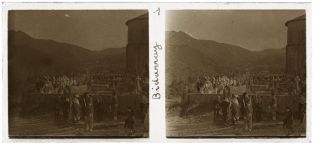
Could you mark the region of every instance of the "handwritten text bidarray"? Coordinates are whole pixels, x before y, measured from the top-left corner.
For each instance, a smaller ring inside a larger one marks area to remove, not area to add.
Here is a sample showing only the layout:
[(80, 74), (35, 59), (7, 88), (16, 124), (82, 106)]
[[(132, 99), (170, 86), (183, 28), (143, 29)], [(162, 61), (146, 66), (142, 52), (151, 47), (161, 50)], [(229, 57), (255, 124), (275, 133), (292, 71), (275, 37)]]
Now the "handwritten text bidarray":
[(152, 81), (153, 83), (153, 88), (151, 88), (155, 91), (154, 92), (152, 96), (153, 99), (160, 99), (161, 97), (159, 90), (160, 88), (160, 80), (159, 69), (159, 65), (160, 63), (158, 58), (159, 54), (159, 53), (162, 49), (162, 46), (156, 42), (154, 46), (154, 51), (153, 55), (154, 61), (154, 70), (153, 70), (154, 72)]

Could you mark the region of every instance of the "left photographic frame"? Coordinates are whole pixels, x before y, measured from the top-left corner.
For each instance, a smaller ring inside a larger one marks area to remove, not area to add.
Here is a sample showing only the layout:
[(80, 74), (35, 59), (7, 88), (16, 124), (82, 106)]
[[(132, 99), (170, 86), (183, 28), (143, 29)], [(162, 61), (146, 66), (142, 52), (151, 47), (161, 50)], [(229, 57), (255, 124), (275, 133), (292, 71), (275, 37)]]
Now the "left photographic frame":
[(147, 138), (149, 129), (149, 118), (148, 111), (149, 101), (148, 96), (149, 80), (148, 23), (148, 10), (8, 10), (8, 126), (10, 138), (62, 138), (66, 137), (73, 138)]

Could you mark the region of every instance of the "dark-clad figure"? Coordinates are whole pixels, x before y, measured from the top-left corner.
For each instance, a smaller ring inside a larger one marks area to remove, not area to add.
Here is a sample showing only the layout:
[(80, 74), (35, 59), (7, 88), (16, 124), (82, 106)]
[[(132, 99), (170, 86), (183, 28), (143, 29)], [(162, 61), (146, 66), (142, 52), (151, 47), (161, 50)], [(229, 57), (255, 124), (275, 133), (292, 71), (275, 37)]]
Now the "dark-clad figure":
[(239, 120), (240, 120), (244, 119), (244, 100), (243, 102), (244, 98), (244, 94), (242, 95), (241, 95), (237, 98), (239, 103), (240, 108), (239, 111), (239, 117), (240, 115)]
[(119, 102), (118, 94), (118, 90), (116, 89), (113, 96), (112, 100), (113, 112), (113, 118), (115, 121), (118, 120), (118, 116)]
[(304, 94), (301, 94), (299, 100), (298, 105), (298, 109), (299, 119), (300, 123), (303, 123), (305, 121), (306, 107), (306, 99)]
[(131, 107), (128, 107), (127, 114), (127, 118), (126, 118), (124, 127), (128, 130), (128, 135), (134, 135), (135, 131), (134, 125), (135, 123), (135, 118), (133, 110)]
[(257, 122), (262, 121), (262, 116), (263, 110), (262, 106), (263, 108), (262, 104), (262, 100), (261, 96), (257, 96), (255, 102), (254, 106), (254, 110), (255, 118)]
[(298, 126), (296, 130), (298, 133), (299, 134), (300, 134), (301, 136), (302, 132), (306, 132), (306, 101), (305, 94), (301, 93), (299, 97), (298, 106), (297, 113), (298, 111), (298, 119), (299, 121), (297, 126)]
[(228, 125), (229, 117), (230, 103), (228, 98), (226, 97), (224, 97), (223, 101), (222, 101), (220, 106), (221, 106), (223, 117), (224, 125)]
[(142, 79), (138, 74), (135, 79), (136, 79), (136, 87), (135, 94), (139, 94), (142, 90), (141, 83), (141, 79)]
[(63, 107), (64, 113), (63, 112), (66, 121), (68, 125), (72, 124), (72, 101), (71, 96), (72, 98), (71, 92), (69, 87), (67, 86), (64, 90), (65, 99)]
[(287, 129), (287, 135), (291, 135), (289, 134), (293, 133), (293, 114), (291, 109), (289, 108), (291, 107), (286, 107), (285, 118), (284, 116), (283, 124), (283, 128)]
[(79, 95), (75, 95), (73, 98), (73, 113), (74, 123), (78, 123), (80, 119), (81, 114), (80, 110), (81, 112), (81, 108), (79, 100)]
[(62, 121), (64, 117), (63, 106), (64, 102), (63, 104), (63, 98), (62, 94), (58, 94), (55, 106), (55, 120), (57, 124), (58, 122), (58, 124)]
[(201, 91), (202, 83), (199, 77), (196, 82), (196, 88), (198, 93), (202, 92)]
[(272, 110), (272, 120), (277, 120), (277, 101), (278, 103), (277, 98), (274, 92), (272, 92), (271, 108)]
[(148, 93), (144, 91), (140, 94), (141, 96), (141, 100), (139, 109), (140, 111), (141, 122), (144, 123), (144, 121), (146, 117), (148, 109)]
[(220, 103), (221, 102), (217, 101), (213, 104), (215, 104), (214, 111), (214, 122), (217, 123), (221, 120), (220, 109), (221, 111)]
[(252, 120), (253, 110), (251, 97), (248, 94), (244, 93), (243, 101), (244, 113), (243, 115), (244, 119), (244, 130), (247, 131), (252, 131)]
[(93, 131), (93, 127), (94, 115), (94, 109), (93, 98), (90, 94), (86, 93), (84, 96), (83, 101), (84, 111), (85, 123), (86, 131), (91, 131), (89, 132)]
[(239, 103), (237, 97), (233, 94), (232, 93), (232, 98), (230, 99), (231, 105), (231, 109), (232, 123), (237, 123), (239, 120), (239, 114), (240, 110), (239, 107), (240, 109)]
[(181, 103), (181, 107), (180, 116), (185, 116), (186, 114), (187, 109), (190, 101), (189, 100), (190, 98), (188, 94), (190, 93), (190, 89), (189, 89), (188, 85), (185, 85), (184, 90), (182, 92)]

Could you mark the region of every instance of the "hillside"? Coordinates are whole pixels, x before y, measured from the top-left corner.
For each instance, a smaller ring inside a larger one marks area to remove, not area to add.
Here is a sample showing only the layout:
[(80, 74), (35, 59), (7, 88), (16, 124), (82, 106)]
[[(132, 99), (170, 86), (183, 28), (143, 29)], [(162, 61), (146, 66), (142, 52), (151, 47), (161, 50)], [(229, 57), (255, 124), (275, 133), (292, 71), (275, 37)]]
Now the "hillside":
[[(269, 49), (262, 51), (255, 52), (236, 46), (209, 40), (199, 40), (195, 39), (183, 32), (167, 32), (166, 35), (166, 63), (167, 80), (179, 78), (186, 78), (192, 74), (196, 75), (204, 73), (227, 73), (233, 71), (245, 71), (243, 70), (258, 71), (266, 70), (275, 71), (279, 71), (284, 69), (285, 61), (285, 49)], [(35, 76), (39, 74), (47, 74), (66, 73), (84, 70), (88, 68), (92, 70), (106, 70), (123, 71), (125, 68), (125, 48), (110, 48), (99, 51), (92, 51), (72, 44), (62, 43), (51, 40), (35, 39), (20, 31), (9, 31), (9, 70), (10, 78), (15, 80), (26, 80), (28, 76)]]
[(267, 50), (256, 52), (251, 51), (234, 45), (224, 43), (220, 43), (215, 41), (209, 40), (200, 40), (193, 38), (187, 34), (183, 32), (178, 32), (170, 31), (166, 33), (166, 60), (167, 64), (166, 67), (167, 77), (168, 81), (174, 79), (183, 79), (189, 76), (193, 75), (197, 75), (205, 73), (219, 73), (240, 72), (245, 70), (254, 71), (260, 71), (264, 70), (269, 71), (279, 71), (284, 68), (285, 60), (285, 54), (284, 49), (277, 49)]
[(25, 33), (20, 31), (9, 31), (8, 44), (8, 51), (9, 77), (15, 81), (19, 80), (20, 81), (26, 80), (28, 76), (35, 76), (43, 74), (60, 74), (83, 71), (87, 68), (92, 69), (98, 68), (105, 69), (109, 68), (113, 70), (119, 70), (124, 69), (125, 63), (125, 48), (114, 48), (106, 49), (99, 51), (91, 51), (87, 49), (74, 45), (70, 44), (57, 42), (52, 40), (36, 39), (31, 37)]
[(98, 51), (92, 51), (94, 60), (93, 61), (89, 61), (90, 64), (87, 66), (94, 67), (90, 69), (97, 71), (98, 70), (103, 70), (120, 71), (124, 71), (126, 67), (126, 48), (124, 47), (120, 48), (108, 48)]

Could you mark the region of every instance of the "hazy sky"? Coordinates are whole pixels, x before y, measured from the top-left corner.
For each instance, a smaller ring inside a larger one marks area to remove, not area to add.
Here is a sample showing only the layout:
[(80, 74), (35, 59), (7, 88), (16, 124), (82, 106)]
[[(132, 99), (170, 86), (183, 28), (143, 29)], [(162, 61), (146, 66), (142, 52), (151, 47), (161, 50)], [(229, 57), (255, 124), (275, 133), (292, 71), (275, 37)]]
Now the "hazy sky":
[(60, 42), (64, 42), (74, 44), (88, 49), (95, 50), (99, 50), (107, 48), (111, 48), (122, 47), (126, 46), (127, 42), (127, 31), (128, 29), (125, 23), (128, 20), (141, 15), (147, 12), (143, 10), (108, 10), (98, 11), (94, 10), (66, 11), (61, 10), (51, 11), (10, 11), (9, 16), (9, 30), (18, 30), (23, 31), (28, 34), (35, 38), (50, 39), (55, 40)]
[(213, 40), (223, 43), (227, 43), (240, 46), (250, 50), (259, 50), (273, 48), (282, 48), (286, 46), (287, 28), (284, 23), (306, 13), (302, 10), (241, 10), (243, 11), (231, 10), (210, 11), (208, 10), (177, 10), (175, 11), (167, 11), (166, 22), (166, 31), (183, 31), (198, 39)]

